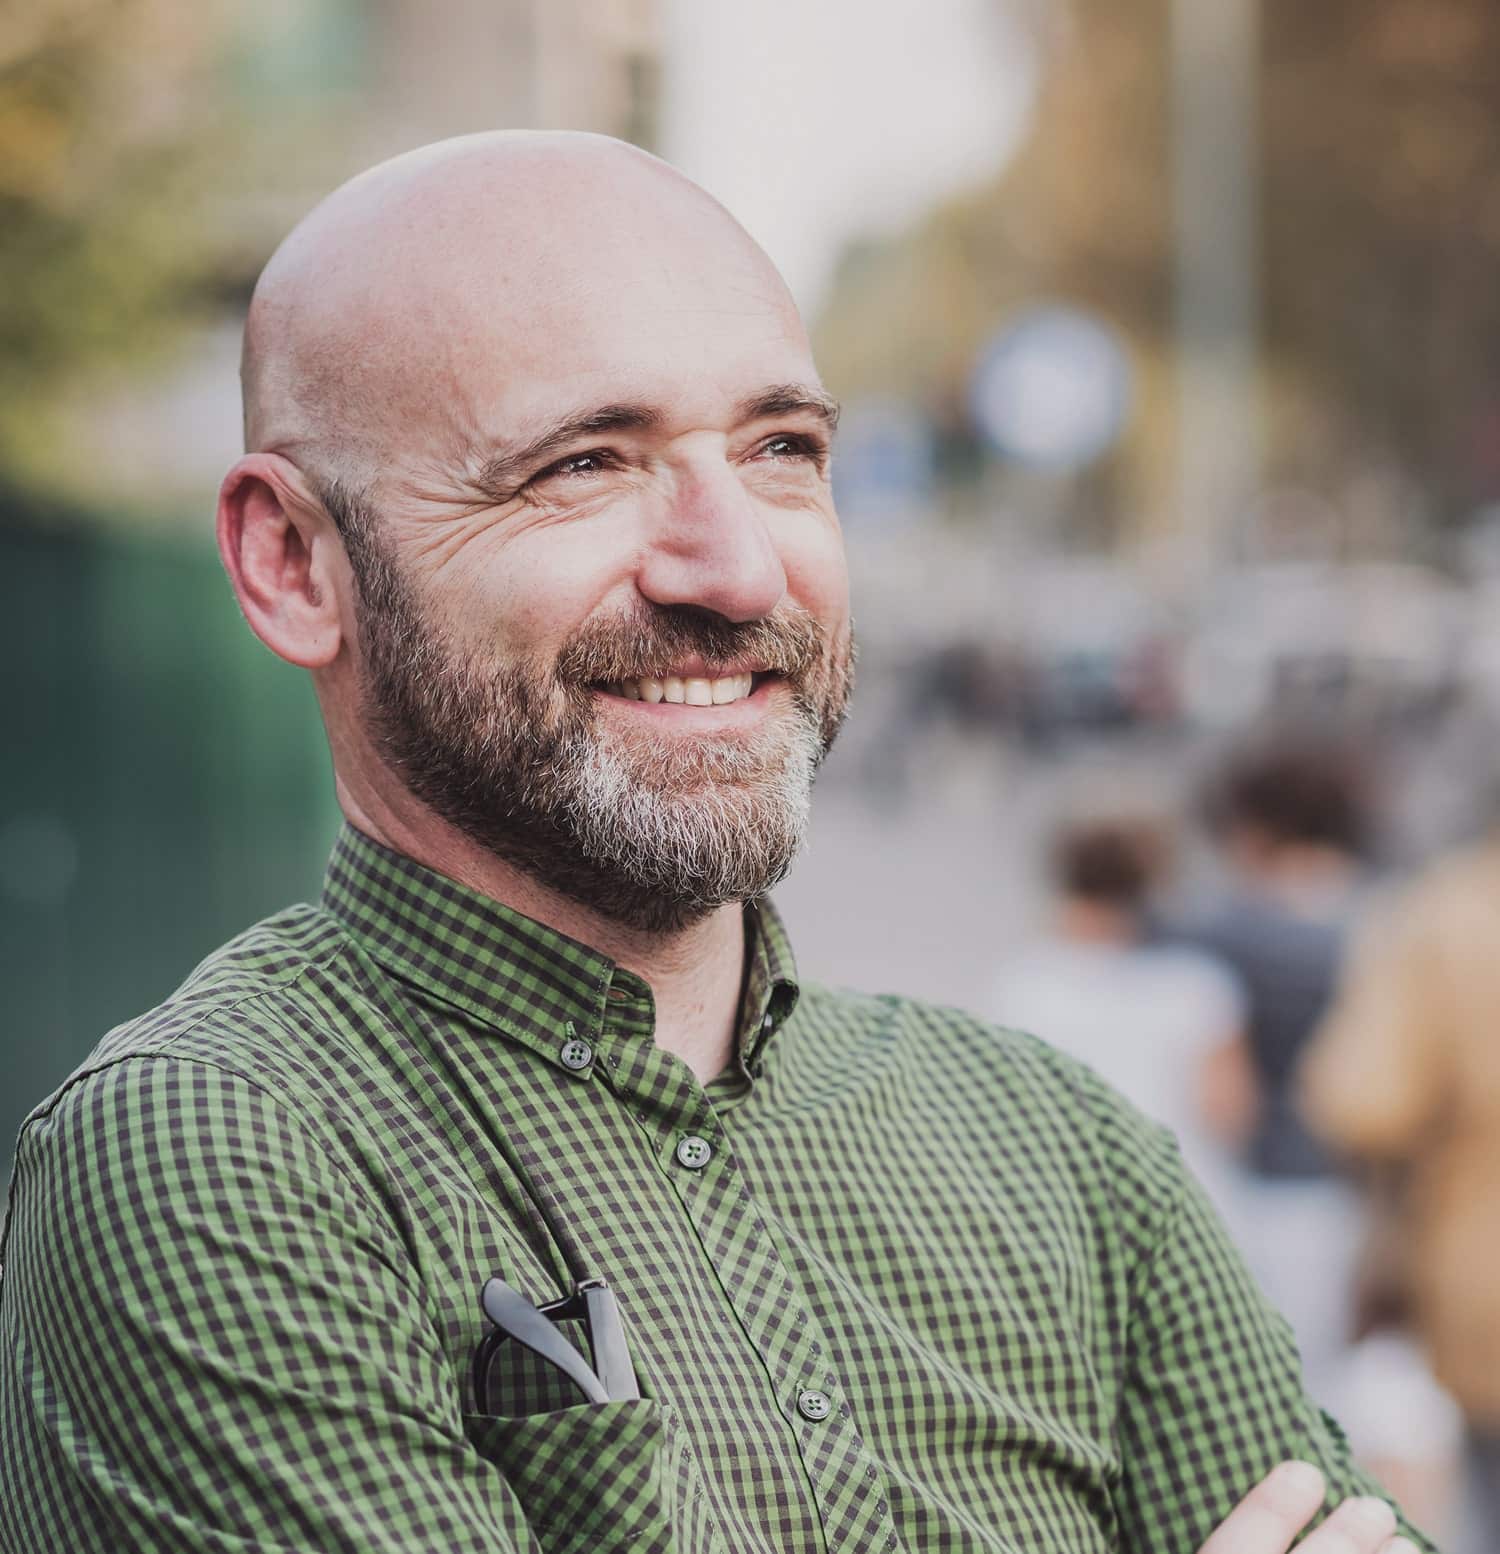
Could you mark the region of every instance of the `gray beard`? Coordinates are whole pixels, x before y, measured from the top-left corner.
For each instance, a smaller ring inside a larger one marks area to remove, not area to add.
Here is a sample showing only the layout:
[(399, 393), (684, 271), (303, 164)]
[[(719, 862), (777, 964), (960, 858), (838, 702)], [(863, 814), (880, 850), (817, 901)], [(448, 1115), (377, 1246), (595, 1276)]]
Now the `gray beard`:
[(761, 896), (785, 876), (806, 838), (814, 773), (824, 753), (812, 724), (800, 714), (771, 752), (731, 747), (707, 751), (694, 764), (693, 781), (685, 786), (674, 778), (672, 752), (664, 751), (652, 762), (659, 780), (643, 781), (642, 762), (595, 739), (584, 739), (564, 752), (556, 772), (558, 790), (579, 855), (630, 897), (629, 919), (645, 926), (646, 917), (666, 926), (690, 921), (725, 903)]
[[(364, 713), (384, 758), (416, 797), (471, 840), (552, 890), (612, 920), (652, 934), (677, 931), (727, 903), (759, 897), (785, 876), (806, 837), (813, 777), (841, 722), (849, 691), (853, 651), (845, 644), (831, 652), (825, 634), (803, 610), (740, 626), (698, 611), (655, 608), (637, 620), (596, 625), (563, 650), (554, 669), (488, 665), (443, 640), (421, 611), (412, 590), (368, 534), (348, 543), (359, 591)], [(791, 692), (789, 709), (754, 731), (616, 739), (602, 726), (592, 685), (627, 678), (692, 651), (719, 660), (747, 652), (783, 669)]]

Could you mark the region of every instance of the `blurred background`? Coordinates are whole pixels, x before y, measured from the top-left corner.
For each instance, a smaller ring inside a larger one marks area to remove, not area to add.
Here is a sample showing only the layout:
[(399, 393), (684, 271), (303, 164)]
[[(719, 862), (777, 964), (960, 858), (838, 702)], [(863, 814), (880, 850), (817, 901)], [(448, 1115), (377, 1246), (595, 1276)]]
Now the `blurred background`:
[(0, 593), (7, 758), (0, 770), (0, 938), (7, 972), (0, 1143), (112, 1025), (164, 996), (194, 961), (255, 917), (314, 891), (337, 819), (311, 690), (242, 628), (211, 547), (214, 488), (238, 450), (237, 331), (255, 274), (281, 236), (324, 191), (372, 161), (447, 134), (512, 124), (604, 130), (663, 154), (721, 198), (780, 263), (812, 324), (825, 379), (846, 406), (835, 474), (854, 575), (863, 664), (857, 706), (821, 781), (811, 848), (779, 895), (808, 976), (961, 1003), (1071, 1045), (1177, 1131), (1257, 1272), (1296, 1325), (1316, 1391), (1341, 1412), (1359, 1451), (1460, 1547), (1499, 1549), (1500, 1370), (1500, 1061), (1488, 1044), (1486, 980), (1500, 973), (1500, 852), (1491, 841), (1500, 759), (1500, 7), (1473, 0), (758, 0), (14, 0), (0, 17)]

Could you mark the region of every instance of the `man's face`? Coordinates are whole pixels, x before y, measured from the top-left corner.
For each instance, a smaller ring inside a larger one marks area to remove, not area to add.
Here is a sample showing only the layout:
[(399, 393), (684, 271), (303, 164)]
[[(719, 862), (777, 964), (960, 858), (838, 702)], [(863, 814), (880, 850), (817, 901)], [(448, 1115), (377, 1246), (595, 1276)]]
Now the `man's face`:
[(852, 656), (843, 552), (828, 487), (829, 414), (796, 317), (764, 272), (722, 254), (664, 266), (661, 252), (618, 264), (610, 286), (575, 277), (539, 298), (487, 351), (482, 327), (445, 353), (450, 399), (416, 418), (367, 497), (341, 514), (356, 584), (362, 715), (386, 761), (416, 796), (475, 841), (592, 910), (649, 931), (673, 930), (724, 903), (760, 894), (785, 873), (804, 834), (811, 778), (846, 708)]

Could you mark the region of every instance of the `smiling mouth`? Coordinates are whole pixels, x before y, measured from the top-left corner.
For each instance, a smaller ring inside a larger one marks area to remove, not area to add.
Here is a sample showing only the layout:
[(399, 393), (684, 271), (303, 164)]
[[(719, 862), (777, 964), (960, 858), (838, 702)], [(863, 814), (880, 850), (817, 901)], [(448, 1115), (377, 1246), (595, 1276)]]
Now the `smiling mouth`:
[(770, 675), (746, 672), (717, 678), (681, 677), (642, 677), (602, 684), (596, 688), (607, 694), (628, 700), (707, 707), (728, 704), (747, 699)]

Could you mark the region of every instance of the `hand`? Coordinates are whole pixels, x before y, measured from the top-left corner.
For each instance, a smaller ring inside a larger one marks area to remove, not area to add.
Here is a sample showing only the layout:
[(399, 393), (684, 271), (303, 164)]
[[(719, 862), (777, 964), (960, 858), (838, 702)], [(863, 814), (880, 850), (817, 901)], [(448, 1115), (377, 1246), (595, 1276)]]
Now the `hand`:
[[(1288, 1462), (1280, 1465), (1254, 1488), (1205, 1543), (1198, 1554), (1286, 1554), (1297, 1534), (1323, 1504), (1324, 1482), (1321, 1473), (1308, 1463)], [(1409, 1539), (1395, 1535), (1396, 1517), (1386, 1502), (1372, 1498), (1355, 1498), (1344, 1501), (1314, 1533), (1298, 1546), (1298, 1554), (1419, 1554)]]

